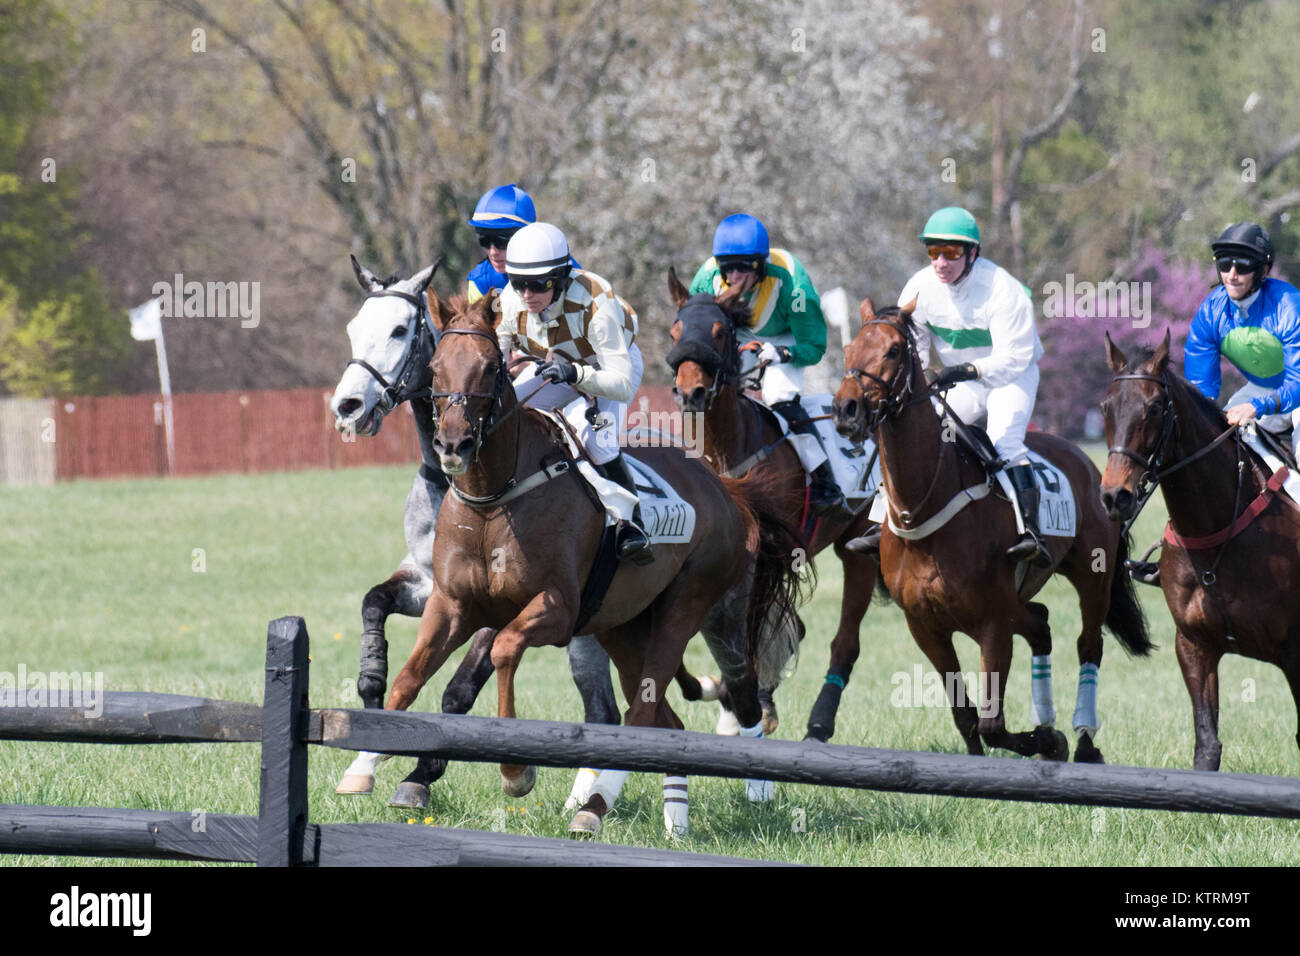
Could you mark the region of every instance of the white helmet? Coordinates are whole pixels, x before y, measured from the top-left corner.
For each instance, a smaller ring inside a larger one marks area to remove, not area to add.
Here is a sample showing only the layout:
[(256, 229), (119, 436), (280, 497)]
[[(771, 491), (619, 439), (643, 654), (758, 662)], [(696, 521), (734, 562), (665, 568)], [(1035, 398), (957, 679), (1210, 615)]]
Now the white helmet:
[(567, 240), (561, 230), (551, 223), (537, 222), (522, 227), (509, 241), (506, 252), (506, 275), (541, 276), (568, 272), (570, 256)]

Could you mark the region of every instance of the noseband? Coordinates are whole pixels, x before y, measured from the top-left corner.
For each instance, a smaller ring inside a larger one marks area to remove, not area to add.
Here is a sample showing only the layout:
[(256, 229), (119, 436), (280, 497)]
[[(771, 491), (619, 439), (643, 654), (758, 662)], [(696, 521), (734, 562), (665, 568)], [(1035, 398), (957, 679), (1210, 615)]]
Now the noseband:
[(873, 382), (884, 390), (882, 398), (877, 401), (867, 425), (868, 432), (875, 432), (884, 419), (895, 416), (908, 406), (929, 397), (928, 389), (916, 398), (908, 400), (912, 393), (914, 384), (914, 361), (915, 354), (911, 336), (892, 322), (884, 319), (872, 319), (862, 325), (884, 325), (898, 332), (903, 336), (906, 353), (906, 376), (899, 391), (899, 381), (903, 374), (901, 368), (890, 381), (862, 369), (846, 368), (846, 375), (854, 378), (862, 389), (865, 399), (866, 389), (863, 378)]
[(422, 364), (420, 360), (426, 341), (436, 347), (437, 338), (431, 325), (424, 299), (397, 289), (385, 289), (367, 294), (366, 299), (388, 297), (401, 298), (415, 307), (417, 328), (405, 353), (394, 382), (390, 383), (380, 372), (364, 359), (351, 358), (346, 365), (359, 365), (379, 382), (383, 390), (378, 407), (385, 416), (399, 405), (420, 393), (423, 389), (412, 387), (412, 381)]
[[(676, 319), (682, 323), (682, 333), (666, 357), (666, 361), (675, 373), (684, 361), (693, 361), (712, 374), (713, 382), (706, 390), (704, 411), (709, 410), (723, 386), (734, 382), (739, 374), (739, 356), (735, 323), (731, 316), (707, 294), (694, 295), (679, 311)], [(711, 328), (714, 321), (721, 321), (726, 331), (724, 350), (721, 355), (713, 345)], [(675, 383), (672, 391), (679, 400), (683, 397)], [(701, 314), (716, 312), (720, 319)], [(707, 333), (702, 324), (707, 321), (708, 329)]]

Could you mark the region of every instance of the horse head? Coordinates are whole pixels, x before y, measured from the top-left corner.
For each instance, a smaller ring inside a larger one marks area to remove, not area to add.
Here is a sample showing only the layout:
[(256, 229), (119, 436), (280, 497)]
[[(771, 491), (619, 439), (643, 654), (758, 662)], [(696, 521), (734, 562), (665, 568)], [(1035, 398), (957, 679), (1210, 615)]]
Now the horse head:
[(845, 350), (846, 374), (834, 397), (832, 411), (837, 431), (856, 443), (861, 443), (883, 418), (896, 412), (908, 398), (918, 371), (919, 361), (913, 343), (912, 313), (915, 301), (902, 308), (888, 307), (876, 313), (871, 298), (865, 298), (860, 306), (861, 328)]
[(738, 385), (740, 378), (740, 359), (736, 328), (747, 323), (750, 309), (740, 300), (738, 291), (730, 289), (718, 296), (704, 293), (692, 296), (678, 278), (674, 269), (669, 267), (669, 292), (679, 311), (670, 331), (674, 344), (666, 358), (675, 375), (673, 396), (684, 411), (705, 412), (710, 408), (720, 388), (725, 385)]
[(1167, 331), (1163, 342), (1131, 372), (1129, 360), (1106, 333), (1105, 338), (1108, 363), (1115, 375), (1101, 404), (1109, 455), (1101, 487), (1101, 503), (1112, 520), (1125, 521), (1134, 514), (1144, 486), (1161, 468), (1176, 422), (1170, 382), (1177, 377), (1169, 369), (1170, 335)]
[(450, 476), (463, 474), (477, 456), (485, 439), (503, 418), (498, 417), (506, 392), (513, 393), (495, 330), (501, 318), (499, 297), (495, 289), (469, 305), (463, 295), (457, 295), (444, 304), (430, 288), (428, 295), (430, 318), (439, 335), (439, 344), (431, 363), (433, 404), (436, 427), (433, 446), (439, 457), (443, 471)]
[(330, 401), (337, 430), (369, 436), (379, 433), (384, 416), (403, 402), (428, 389), (428, 362), (434, 348), (433, 333), (427, 322), (423, 297), (441, 261), (402, 281), (395, 275), (381, 280), (351, 257), (354, 273), (366, 296), (359, 310), (346, 326), (353, 353)]

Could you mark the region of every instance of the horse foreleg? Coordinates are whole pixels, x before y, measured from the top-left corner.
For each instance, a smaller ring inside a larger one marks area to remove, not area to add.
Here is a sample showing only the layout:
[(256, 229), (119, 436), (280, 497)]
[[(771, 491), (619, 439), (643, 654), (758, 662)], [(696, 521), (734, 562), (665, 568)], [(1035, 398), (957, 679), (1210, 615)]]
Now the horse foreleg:
[(1056, 716), (1052, 684), (1052, 641), (1048, 608), (1041, 603), (1031, 602), (1024, 606), (1016, 632), (1025, 637), (1031, 648), (1031, 711), (1039, 755), (1051, 760), (1067, 760), (1069, 755), (1068, 742), (1064, 734), (1054, 729)]
[(943, 683), (949, 702), (952, 716), (961, 737), (970, 755), (983, 755), (984, 751), (980, 740), (978, 712), (967, 692), (959, 661), (953, 645), (952, 632), (931, 628), (909, 616), (908, 624), (915, 641), (937, 672), (945, 677)]
[(839, 625), (830, 647), (830, 661), (826, 678), (810, 715), (805, 738), (826, 742), (832, 737), (840, 700), (860, 651), (860, 626), (869, 606), (878, 570), (876, 562), (866, 556), (845, 550), (838, 542), (835, 549), (841, 560), (844, 571), (844, 584)]
[[(497, 634), (491, 650), (492, 661), (497, 673), (498, 701), (498, 717), (515, 718), (514, 677), (526, 647), (550, 644), (563, 644), (571, 636), (570, 631), (574, 618), (557, 588), (548, 588), (533, 597), (517, 616)], [(503, 790), (511, 797), (521, 797), (530, 792), (535, 784), (537, 775), (536, 766), (501, 764), (500, 768)]]
[(432, 588), (432, 582), (419, 570), (404, 563), (388, 580), (370, 589), (363, 600), (362, 611), (363, 630), (360, 645), (360, 659), (357, 682), (357, 689), (364, 708), (382, 708), (388, 673), (388, 648), (385, 631), (387, 618), (395, 613), (416, 617), (420, 616)]
[[(435, 592), (426, 603), (414, 648), (394, 682), (386, 705), (387, 709), (405, 710), (414, 702), (419, 692), (452, 652), (469, 638), (468, 625), (456, 605), (439, 592)], [(429, 785), (435, 777), (435, 758), (424, 756), (418, 758), (415, 767), (399, 785), (390, 801), (391, 806), (428, 807)]]
[(1193, 708), (1195, 735), (1194, 769), (1215, 771), (1219, 770), (1222, 748), (1218, 733), (1218, 680), (1217, 669), (1222, 653), (1204, 648), (1191, 641), (1182, 631), (1177, 630), (1175, 645), (1176, 653)]
[(1012, 733), (1006, 729), (1005, 714), (1005, 682), (1012, 663), (1011, 634), (993, 626), (985, 628), (976, 638), (981, 652), (979, 735), (986, 746), (1008, 749), (1022, 756), (1032, 756), (1042, 752), (1051, 737), (1050, 729), (1045, 737), (1029, 732)]

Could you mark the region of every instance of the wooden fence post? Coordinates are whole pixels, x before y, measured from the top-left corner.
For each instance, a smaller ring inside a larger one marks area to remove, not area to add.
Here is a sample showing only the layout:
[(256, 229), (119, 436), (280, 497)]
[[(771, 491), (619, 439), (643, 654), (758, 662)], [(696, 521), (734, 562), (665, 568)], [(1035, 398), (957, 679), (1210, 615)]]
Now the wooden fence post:
[(307, 746), (309, 641), (304, 619), (300, 617), (284, 617), (271, 622), (268, 627), (264, 702), (262, 714), (262, 744), (257, 862), (259, 866), (289, 866), (301, 864), (308, 812), (307, 778), (308, 758)]

